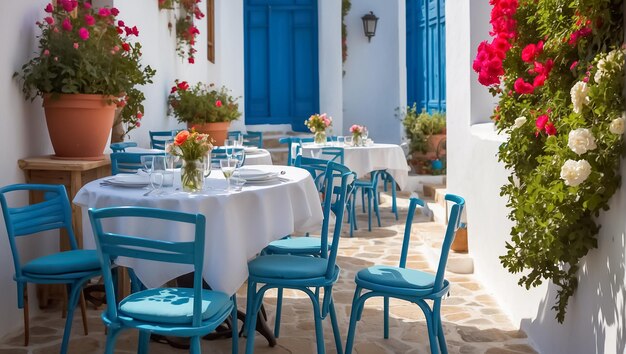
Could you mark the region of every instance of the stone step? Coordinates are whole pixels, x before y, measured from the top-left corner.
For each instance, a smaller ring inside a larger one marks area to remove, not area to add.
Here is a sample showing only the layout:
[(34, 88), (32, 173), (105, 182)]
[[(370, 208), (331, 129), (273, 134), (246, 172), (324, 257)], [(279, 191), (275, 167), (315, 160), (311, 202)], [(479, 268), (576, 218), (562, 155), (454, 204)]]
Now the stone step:
[[(432, 222), (423, 224), (422, 224), (417, 232), (424, 242), (425, 253), (431, 266), (436, 269), (438, 265), (441, 252), (441, 247), (446, 229), (446, 225), (438, 222)], [(448, 255), (447, 271), (459, 274), (472, 274), (474, 269), (473, 260), (470, 254), (452, 251)]]

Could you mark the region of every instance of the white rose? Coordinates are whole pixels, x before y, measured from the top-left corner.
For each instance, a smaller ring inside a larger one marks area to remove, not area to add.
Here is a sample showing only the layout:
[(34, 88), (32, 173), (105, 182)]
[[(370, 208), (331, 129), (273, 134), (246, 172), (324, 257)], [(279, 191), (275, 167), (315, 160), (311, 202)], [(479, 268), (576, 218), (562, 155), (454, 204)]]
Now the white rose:
[(610, 129), (609, 129), (611, 133), (619, 135), (623, 134), (625, 130), (625, 121), (624, 117), (620, 117), (613, 120), (610, 125)]
[(574, 113), (581, 113), (583, 105), (587, 105), (590, 101), (588, 96), (588, 92), (589, 88), (585, 82), (579, 81), (572, 87), (570, 93), (573, 106)]
[(591, 172), (591, 165), (585, 160), (576, 161), (572, 160), (567, 160), (562, 166), (560, 174), (560, 178), (564, 180), (566, 185), (569, 186), (575, 187), (579, 185), (585, 181), (589, 176)]
[[(597, 66), (597, 70), (594, 76), (594, 81), (599, 84), (602, 78), (607, 72), (606, 67), (606, 63), (605, 59), (600, 59), (598, 62)], [(611, 58), (607, 58), (607, 60), (609, 59)]]
[(574, 152), (579, 155), (586, 153), (587, 151), (596, 149), (596, 144), (595, 139), (593, 135), (589, 129), (583, 128), (578, 128), (570, 132), (568, 138), (568, 147)]
[(527, 119), (527, 118), (523, 116), (516, 118), (513, 127), (516, 129), (521, 127), (522, 125), (526, 123)]

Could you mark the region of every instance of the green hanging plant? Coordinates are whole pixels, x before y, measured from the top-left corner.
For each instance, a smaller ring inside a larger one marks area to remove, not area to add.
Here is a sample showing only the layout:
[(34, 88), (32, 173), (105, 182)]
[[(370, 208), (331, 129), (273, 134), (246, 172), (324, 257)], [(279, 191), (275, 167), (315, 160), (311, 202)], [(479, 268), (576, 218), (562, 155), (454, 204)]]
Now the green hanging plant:
[(511, 241), (506, 243), (507, 253), (500, 257), (502, 263), (511, 273), (523, 273), (518, 283), (527, 288), (538, 286), (547, 278), (559, 287), (554, 308), (558, 322), (564, 321), (568, 300), (576, 292), (580, 259), (597, 246), (597, 237), (600, 227), (595, 220), (601, 210), (609, 210), (608, 202), (622, 182), (619, 172), (623, 143), (625, 101), (622, 94), (624, 87), (623, 17), (621, 0), (491, 0), (492, 42), (481, 42), (473, 68), (479, 74), (478, 80), (500, 98), (493, 117), (498, 130), (508, 133), (509, 138), (499, 149), (499, 158), (511, 172), (508, 183), (501, 188), (501, 195), (508, 197), (509, 218), (516, 223), (511, 232)]

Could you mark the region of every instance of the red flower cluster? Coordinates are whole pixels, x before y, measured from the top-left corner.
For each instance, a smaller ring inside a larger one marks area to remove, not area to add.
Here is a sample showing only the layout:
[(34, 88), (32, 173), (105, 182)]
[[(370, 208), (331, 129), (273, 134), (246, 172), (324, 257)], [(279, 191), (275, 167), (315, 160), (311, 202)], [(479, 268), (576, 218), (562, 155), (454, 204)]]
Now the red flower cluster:
[(592, 29), (588, 27), (584, 27), (580, 29), (573, 32), (570, 36), (568, 43), (573, 46), (577, 43), (578, 39), (586, 37), (592, 34)]
[(511, 42), (517, 35), (515, 30), (516, 24), (514, 17), (518, 7), (518, 0), (490, 0), (490, 3), (493, 7), (490, 21), (492, 28), (490, 35), (494, 37), (491, 43), (484, 41), (479, 45), (477, 56), (473, 63), (473, 70), (479, 74), (478, 79), (480, 83), (486, 86), (496, 85), (500, 84), (500, 78), (504, 73), (502, 62), (506, 56), (506, 52), (511, 48)]
[(176, 81), (176, 85), (171, 88), (171, 92), (169, 93), (174, 93), (179, 90), (183, 91), (187, 91), (189, 88), (190, 87), (186, 80), (181, 82)]
[(547, 135), (551, 136), (552, 135), (556, 135), (557, 133), (556, 127), (555, 127), (553, 123), (549, 121), (549, 117), (546, 113), (542, 115), (538, 116), (536, 120), (536, 125), (537, 131), (535, 132), (535, 136), (540, 136), (538, 135), (542, 132), (540, 131), (545, 131)]

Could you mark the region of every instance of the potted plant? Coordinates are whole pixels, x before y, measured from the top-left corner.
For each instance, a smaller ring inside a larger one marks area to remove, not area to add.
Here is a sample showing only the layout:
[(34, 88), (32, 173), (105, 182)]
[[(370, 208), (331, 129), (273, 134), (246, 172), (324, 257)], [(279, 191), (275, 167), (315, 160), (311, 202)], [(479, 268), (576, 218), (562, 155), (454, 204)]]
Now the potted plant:
[(441, 147), (446, 145), (441, 143), (446, 139), (446, 120), (445, 113), (439, 112), (428, 113), (423, 109), (420, 114), (417, 111), (415, 104), (408, 108), (403, 120), (403, 125), (405, 129), (405, 133), (410, 142), (409, 146), (409, 150), (411, 158), (410, 162), (418, 174), (426, 172), (421, 168), (425, 164), (422, 162), (437, 160), (440, 155), (445, 153)]
[(205, 84), (201, 83), (191, 86), (185, 81), (180, 82), (176, 80), (175, 84), (171, 89), (168, 101), (170, 108), (170, 112), (176, 117), (179, 122), (185, 122), (189, 128), (193, 128), (197, 131), (205, 134), (209, 134), (217, 145), (223, 145), (224, 141), (227, 137), (227, 132), (231, 121), (235, 120), (241, 116), (238, 107), (237, 98), (233, 98), (226, 87), (215, 89), (213, 84)]
[(120, 113), (127, 132), (139, 126), (143, 113), (144, 94), (135, 87), (149, 83), (156, 71), (140, 65), (141, 47), (139, 43), (130, 43), (128, 39), (139, 34), (137, 27), (129, 27), (122, 21), (115, 21), (119, 11), (115, 8), (103, 7), (96, 11), (89, 2), (73, 0), (58, 0), (56, 6), (50, 3), (45, 7), (46, 17), (36, 23), (40, 30), (38, 54), (22, 66), (21, 73), (15, 73), (23, 82), (23, 89), (26, 99), (34, 100), (38, 96), (42, 96), (48, 129), (56, 157), (66, 159), (102, 159), (117, 107), (123, 108)]

